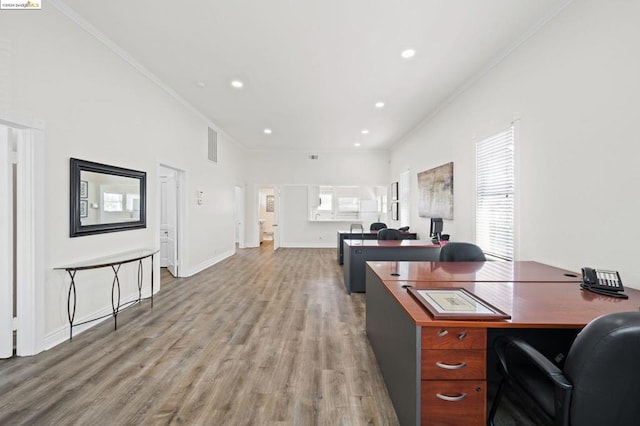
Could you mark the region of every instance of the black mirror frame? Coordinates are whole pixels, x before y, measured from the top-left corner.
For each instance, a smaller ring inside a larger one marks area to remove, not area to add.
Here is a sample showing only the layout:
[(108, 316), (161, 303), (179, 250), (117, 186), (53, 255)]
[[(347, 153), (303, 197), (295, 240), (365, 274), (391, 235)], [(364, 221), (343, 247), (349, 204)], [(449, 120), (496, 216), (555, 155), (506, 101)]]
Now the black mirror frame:
[[(75, 237), (96, 234), (122, 231), (135, 229), (146, 228), (146, 172), (128, 169), (72, 158), (70, 160), (70, 237)], [(81, 225), (80, 204), (80, 192), (81, 180), (80, 176), (82, 171), (93, 172), (138, 179), (140, 183), (140, 219), (136, 221), (86, 225)]]

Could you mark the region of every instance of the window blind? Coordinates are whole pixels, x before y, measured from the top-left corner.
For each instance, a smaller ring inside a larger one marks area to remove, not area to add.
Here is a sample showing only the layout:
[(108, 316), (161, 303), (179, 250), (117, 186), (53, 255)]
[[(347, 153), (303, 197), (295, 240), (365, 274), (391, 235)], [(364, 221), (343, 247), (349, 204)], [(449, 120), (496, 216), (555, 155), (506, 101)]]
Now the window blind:
[(514, 198), (515, 194), (514, 175), (514, 130), (513, 126), (504, 131), (478, 142), (476, 146), (476, 244), (480, 246), (485, 253), (506, 260), (514, 260)]

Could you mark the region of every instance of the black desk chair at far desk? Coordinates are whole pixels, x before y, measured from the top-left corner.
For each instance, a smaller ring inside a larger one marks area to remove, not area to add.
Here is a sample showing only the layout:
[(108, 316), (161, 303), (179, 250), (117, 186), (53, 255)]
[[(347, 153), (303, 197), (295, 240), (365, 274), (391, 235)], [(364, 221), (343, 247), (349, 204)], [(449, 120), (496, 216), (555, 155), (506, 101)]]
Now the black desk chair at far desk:
[(370, 224), (370, 231), (377, 231), (388, 227), (387, 226), (385, 223), (379, 222), (375, 222)]
[(400, 231), (396, 229), (389, 228), (385, 228), (378, 231), (377, 238), (379, 240), (402, 240), (402, 235)]
[(486, 261), (486, 258), (481, 248), (474, 244), (465, 242), (448, 242), (442, 246), (440, 253), (439, 261), (443, 262), (454, 261)]

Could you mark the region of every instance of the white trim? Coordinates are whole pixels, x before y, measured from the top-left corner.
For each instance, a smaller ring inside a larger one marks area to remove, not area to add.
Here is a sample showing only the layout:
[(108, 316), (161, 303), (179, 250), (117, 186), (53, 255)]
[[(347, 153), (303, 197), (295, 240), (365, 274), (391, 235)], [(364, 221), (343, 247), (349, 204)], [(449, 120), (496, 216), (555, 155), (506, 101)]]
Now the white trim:
[(16, 212), (17, 234), (16, 263), (17, 293), (17, 329), (17, 355), (34, 355), (42, 351), (44, 336), (44, 198), (44, 135), (41, 130), (31, 129), (24, 129), (19, 131), (17, 147), (18, 160), (17, 165), (17, 207)]
[[(167, 163), (157, 160), (156, 163), (156, 185), (158, 186), (158, 177), (160, 174), (160, 168), (163, 167), (176, 171), (177, 195), (176, 201), (177, 205), (177, 241), (176, 241), (178, 256), (176, 268), (178, 277), (188, 277), (186, 266), (188, 264), (187, 227), (186, 219), (188, 216), (188, 198), (186, 193), (187, 183), (187, 172), (183, 169), (178, 168)], [(160, 224), (160, 205), (161, 201), (159, 191), (156, 201), (156, 223)], [(160, 285), (160, 263), (158, 260), (156, 269), (158, 280), (158, 289)], [(160, 237), (158, 232), (155, 238), (156, 247), (160, 247)]]
[(44, 222), (45, 215), (44, 202), (44, 122), (21, 114), (0, 114), (0, 123), (14, 129), (17, 138), (16, 173), (16, 231), (17, 239), (16, 244), (17, 318), (15, 322), (17, 333), (17, 344), (16, 353), (21, 356), (34, 355), (42, 351), (44, 340)]
[(189, 277), (198, 273), (234, 255), (235, 253), (235, 248), (234, 250), (230, 250), (223, 253), (213, 258), (200, 263), (200, 264), (196, 265), (189, 269), (189, 273), (185, 275), (179, 275), (182, 277)]
[[(109, 305), (93, 313), (88, 314), (81, 318), (76, 319), (74, 322), (81, 323), (85, 321), (89, 321), (95, 318), (101, 318), (84, 324), (78, 325), (73, 327), (73, 338), (84, 332), (107, 320), (113, 322), (113, 308)], [(67, 324), (47, 334), (44, 339), (44, 350), (50, 349), (58, 345), (69, 341), (69, 325)], [(134, 293), (129, 298), (121, 300), (121, 306), (130, 303), (138, 299), (137, 288)], [(149, 311), (151, 313), (150, 302), (142, 299), (141, 303), (149, 303)], [(142, 297), (145, 298), (149, 297), (150, 287), (146, 295), (143, 293)], [(127, 309), (119, 311), (119, 314), (125, 311)]]
[(283, 243), (279, 246), (282, 248), (330, 248), (335, 249), (336, 247), (336, 243), (324, 243), (310, 242), (308, 243)]
[(23, 114), (7, 113), (0, 113), (0, 124), (7, 125), (5, 126), (21, 129), (32, 129), (37, 130), (44, 131), (44, 121), (32, 118), (28, 116)]
[(0, 171), (4, 171), (0, 176), (0, 224), (0, 358), (9, 358), (13, 356), (13, 261), (13, 223), (12, 164), (9, 151), (9, 135), (10, 129), (0, 124)]
[(192, 112), (203, 120), (218, 133), (224, 134), (226, 138), (232, 141), (241, 147), (246, 150), (247, 148), (233, 138), (226, 132), (215, 124), (200, 111), (166, 84), (134, 58), (125, 50), (96, 28), (61, 0), (49, 0), (49, 3), (74, 22), (102, 43), (109, 49), (147, 78)]

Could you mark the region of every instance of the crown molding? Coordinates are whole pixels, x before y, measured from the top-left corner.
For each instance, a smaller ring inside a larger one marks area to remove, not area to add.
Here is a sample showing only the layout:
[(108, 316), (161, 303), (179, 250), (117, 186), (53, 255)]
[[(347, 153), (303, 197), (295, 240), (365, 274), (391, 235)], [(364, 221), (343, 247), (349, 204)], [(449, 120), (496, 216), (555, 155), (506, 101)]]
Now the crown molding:
[(49, 4), (53, 5), (57, 9), (64, 15), (90, 34), (148, 79), (159, 87), (197, 116), (207, 123), (207, 125), (223, 135), (237, 145), (245, 150), (248, 148), (237, 141), (226, 132), (214, 123), (206, 116), (189, 102), (181, 96), (154, 74), (140, 63), (129, 53), (96, 28), (80, 15), (61, 0), (49, 0)]
[(553, 8), (549, 12), (506, 48), (460, 86), (431, 112), (415, 126), (395, 142), (390, 145), (389, 150), (393, 151), (405, 142), (427, 123), (440, 113), (445, 107), (449, 105), (459, 96), (471, 87), (494, 68), (505, 60), (510, 54), (516, 50), (530, 38), (540, 30), (574, 0), (564, 0)]

